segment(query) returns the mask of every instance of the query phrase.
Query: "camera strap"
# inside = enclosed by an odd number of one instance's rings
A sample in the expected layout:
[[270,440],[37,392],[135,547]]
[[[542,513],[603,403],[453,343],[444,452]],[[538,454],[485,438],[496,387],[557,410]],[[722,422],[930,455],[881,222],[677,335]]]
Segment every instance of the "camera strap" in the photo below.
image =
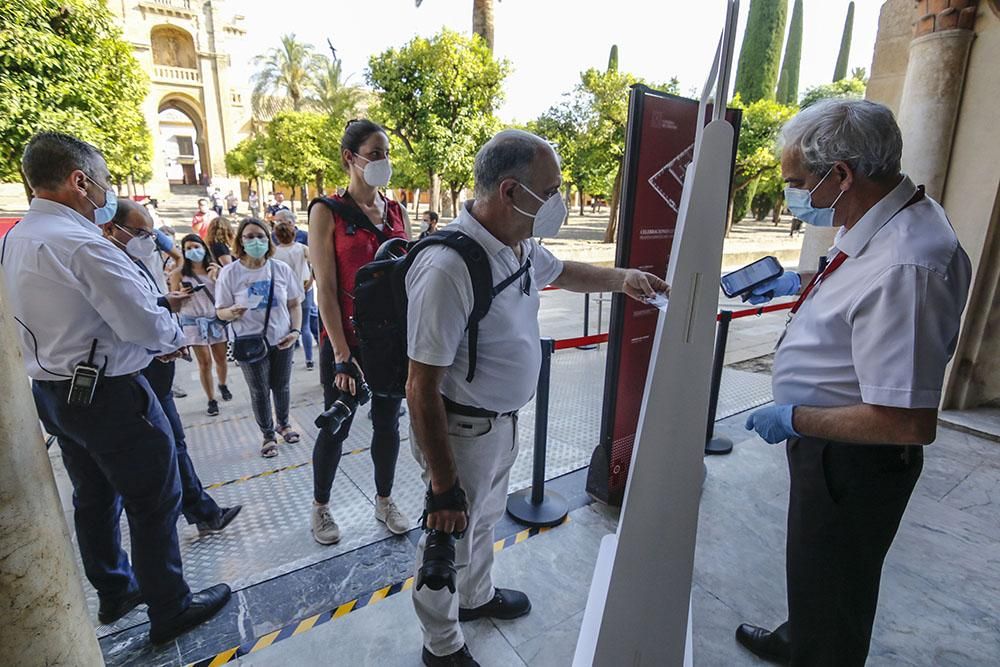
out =
[[[425,497],[425,507],[421,518],[420,525],[426,532],[427,528],[426,521],[429,514],[442,510],[457,511],[468,513],[468,503],[466,493],[456,478],[455,484],[448,490],[443,493],[434,495],[431,484],[429,483]],[[461,538],[465,531],[453,534],[457,538]]]

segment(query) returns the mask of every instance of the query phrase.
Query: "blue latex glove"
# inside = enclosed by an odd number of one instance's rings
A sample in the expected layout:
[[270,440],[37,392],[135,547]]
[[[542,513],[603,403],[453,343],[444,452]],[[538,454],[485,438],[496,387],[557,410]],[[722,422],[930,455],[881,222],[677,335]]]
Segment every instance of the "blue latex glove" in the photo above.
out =
[[748,300],[752,305],[759,305],[767,302],[776,297],[788,296],[798,294],[801,289],[801,278],[797,272],[786,271],[781,275],[763,283],[752,290]]
[[786,440],[792,437],[799,437],[798,433],[794,430],[792,421],[794,406],[790,405],[773,405],[758,410],[750,414],[745,425],[746,430],[755,430],[759,436],[767,442],[773,444]]

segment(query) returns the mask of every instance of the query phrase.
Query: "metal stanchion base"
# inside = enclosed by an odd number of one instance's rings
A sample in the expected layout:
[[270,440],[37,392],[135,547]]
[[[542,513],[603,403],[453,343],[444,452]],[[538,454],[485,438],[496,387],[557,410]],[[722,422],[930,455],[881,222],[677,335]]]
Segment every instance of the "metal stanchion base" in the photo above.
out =
[[590,350],[597,349],[598,345],[596,344],[587,344],[589,345],[585,345],[577,346],[576,349],[581,350]]
[[551,491],[545,491],[542,503],[534,505],[531,501],[532,489],[528,488],[510,495],[507,504],[507,512],[520,523],[533,527],[551,527],[561,524],[568,514],[568,504],[559,494]]
[[733,446],[733,442],[726,438],[713,438],[705,445],[705,455],[726,455],[732,452]]

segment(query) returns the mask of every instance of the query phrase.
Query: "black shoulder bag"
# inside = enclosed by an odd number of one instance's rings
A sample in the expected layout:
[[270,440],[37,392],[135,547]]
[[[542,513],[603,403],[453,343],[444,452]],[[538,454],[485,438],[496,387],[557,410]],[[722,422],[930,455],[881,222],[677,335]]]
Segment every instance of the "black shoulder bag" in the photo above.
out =
[[234,359],[240,362],[255,363],[264,359],[269,354],[269,345],[266,338],[273,298],[274,288],[274,266],[272,261],[270,265],[270,282],[267,306],[262,334],[256,334],[236,336],[233,342],[232,351]]

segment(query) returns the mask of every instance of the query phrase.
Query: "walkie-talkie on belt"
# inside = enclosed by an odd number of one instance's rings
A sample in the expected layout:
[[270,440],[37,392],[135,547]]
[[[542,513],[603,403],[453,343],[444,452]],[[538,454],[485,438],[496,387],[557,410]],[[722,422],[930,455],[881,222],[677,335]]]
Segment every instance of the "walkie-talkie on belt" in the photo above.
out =
[[100,370],[93,362],[98,340],[94,339],[87,362],[79,362],[74,368],[69,393],[67,399],[67,403],[72,406],[86,407],[91,405],[96,391]]

